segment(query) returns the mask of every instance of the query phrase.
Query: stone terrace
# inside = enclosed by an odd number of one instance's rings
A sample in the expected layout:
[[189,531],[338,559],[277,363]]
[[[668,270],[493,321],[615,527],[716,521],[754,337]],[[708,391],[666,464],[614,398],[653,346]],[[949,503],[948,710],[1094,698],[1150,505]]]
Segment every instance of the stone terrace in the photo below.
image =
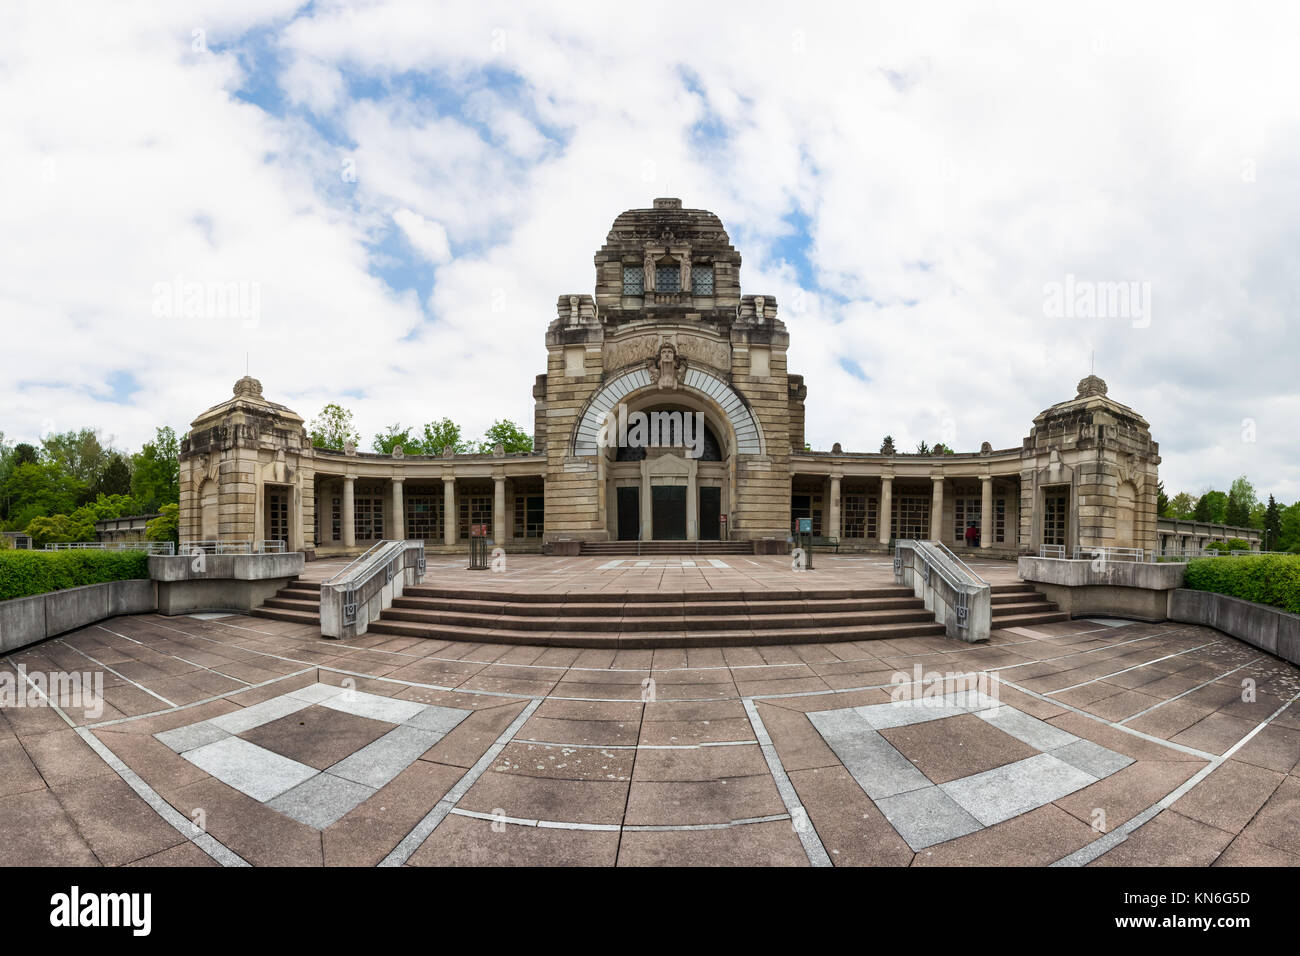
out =
[[[1083,619],[996,630],[985,646],[926,637],[848,643],[626,650],[459,643],[373,633],[349,642],[326,641],[309,625],[233,615],[138,616],[110,620],[0,658],[2,668],[102,674],[104,712],[90,717],[65,695],[52,707],[8,707],[0,712],[0,835],[8,864],[199,865],[689,864],[918,865],[1300,864],[1300,671],[1209,628]],[[458,561],[431,559],[429,579],[471,588],[809,588],[892,581],[887,560],[817,555],[818,571],[795,575],[782,561],[725,559],[730,567],[684,567],[677,557],[600,569],[607,559],[512,558],[506,574],[465,572]],[[982,677],[973,693],[949,685],[911,705],[896,700],[895,675],[920,673]],[[994,582],[1014,583],[1014,565],[984,562],[975,569]],[[333,572],[323,561],[308,566],[317,580]]]

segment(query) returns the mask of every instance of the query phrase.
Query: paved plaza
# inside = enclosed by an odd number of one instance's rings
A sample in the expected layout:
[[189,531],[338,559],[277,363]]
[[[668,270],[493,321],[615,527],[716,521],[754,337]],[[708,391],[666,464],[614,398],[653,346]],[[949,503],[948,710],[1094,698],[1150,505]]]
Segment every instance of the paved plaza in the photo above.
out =
[[[237,615],[146,615],[112,619],[0,658],[15,681],[61,671],[103,675],[103,712],[89,715],[64,693],[50,706],[6,707],[0,714],[0,826],[6,863],[18,865],[837,865],[1300,865],[1300,670],[1209,628],[1086,618],[996,631],[985,645],[935,636],[842,643],[631,650],[460,643],[381,634],[331,642],[310,625]],[[893,583],[888,557],[818,555],[815,571],[792,572],[787,558],[750,556],[636,558],[511,556],[504,572],[468,572],[459,558],[430,556],[426,584],[480,590],[808,590]],[[984,560],[974,568],[992,583],[1016,581],[1014,563]],[[323,580],[341,565],[321,560],[303,576]]]

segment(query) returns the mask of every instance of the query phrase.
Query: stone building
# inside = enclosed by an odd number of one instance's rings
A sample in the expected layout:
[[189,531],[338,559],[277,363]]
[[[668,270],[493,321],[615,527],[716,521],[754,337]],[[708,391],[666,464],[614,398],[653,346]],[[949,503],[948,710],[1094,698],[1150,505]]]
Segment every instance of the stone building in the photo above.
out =
[[1158,449],[1142,416],[1107,396],[1106,383],[1091,375],[1079,383],[1076,396],[1039,413],[1021,447],[942,455],[809,450],[804,441],[807,385],[787,368],[789,333],[772,295],[742,293],[741,258],[715,214],[684,208],[678,199],[656,199],[652,207],[619,214],[595,258],[594,292],[561,295],[545,335],[547,366],[534,382],[534,451],[524,454],[383,455],[312,448],[300,415],[263,397],[261,384],[247,376],[236,383],[233,397],[199,415],[181,446],[181,541],[285,541],[291,550],[346,553],[387,537],[420,538],[438,550],[456,550],[478,525],[509,550],[570,549],[582,542],[670,540],[687,542],[754,541],[756,550],[783,550],[799,518],[809,518],[815,535],[838,540],[841,550],[884,550],[893,538],[934,538],[965,548],[967,527],[980,530],[979,548],[994,553],[1038,552],[1040,545],[1155,548]]

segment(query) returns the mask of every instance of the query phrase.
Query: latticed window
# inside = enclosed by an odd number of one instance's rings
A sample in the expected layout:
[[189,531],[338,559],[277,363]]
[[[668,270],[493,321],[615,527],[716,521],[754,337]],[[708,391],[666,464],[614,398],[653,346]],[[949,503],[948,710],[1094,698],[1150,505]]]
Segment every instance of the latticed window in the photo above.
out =
[[412,539],[435,540],[443,536],[443,521],[444,499],[440,496],[429,496],[417,495],[406,498],[406,537]]
[[954,515],[954,541],[958,543],[964,543],[966,528],[973,523],[977,529],[982,529],[982,497],[960,497],[955,500]]
[[461,538],[470,538],[470,525],[488,525],[490,535],[493,522],[493,495],[470,495],[461,497],[459,503],[459,534]]
[[341,541],[341,500],[338,496],[331,498],[331,513],[330,536],[329,540],[334,541]]
[[655,275],[655,292],[672,293],[681,292],[681,284],[680,265],[667,265],[665,266],[656,266]]
[[994,519],[994,537],[995,541],[1000,543],[1005,541],[1006,519],[1006,498],[1000,497],[995,500]]
[[895,496],[892,505],[892,525],[894,537],[901,539],[928,539],[931,499],[927,497],[911,496]]
[[693,265],[691,271],[692,294],[699,296],[710,296],[714,294],[714,275],[712,265]]
[[877,498],[858,494],[846,494],[843,499],[844,503],[844,519],[843,536],[847,538],[875,538],[877,534]]
[[1067,495],[1060,493],[1046,493],[1044,499],[1043,543],[1051,545],[1066,545],[1066,512],[1068,503]]
[[623,266],[623,275],[622,294],[628,296],[639,296],[644,294],[644,270],[642,266]]
[[519,495],[515,497],[514,520],[514,537],[519,538],[540,538],[543,532],[544,518],[544,498],[540,495]]
[[354,532],[356,540],[377,540],[384,538],[384,498],[380,496],[356,496],[354,503]]

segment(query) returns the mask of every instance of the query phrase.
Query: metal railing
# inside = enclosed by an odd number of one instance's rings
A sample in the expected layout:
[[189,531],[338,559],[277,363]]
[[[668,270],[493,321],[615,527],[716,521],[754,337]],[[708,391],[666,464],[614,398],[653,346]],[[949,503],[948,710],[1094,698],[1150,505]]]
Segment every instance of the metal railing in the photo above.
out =
[[958,629],[964,631],[968,629],[971,596],[983,590],[990,589],[990,585],[972,571],[940,542],[910,539],[900,539],[896,542],[894,556],[894,571],[896,576],[901,576],[903,569],[903,552],[908,551],[920,557],[922,562],[922,576],[926,586],[930,584],[932,574],[937,574],[947,585],[951,595],[941,594],[946,603],[953,608]]
[[196,550],[212,554],[286,553],[285,541],[277,539],[266,539],[261,541],[245,540],[220,541],[216,540],[194,541],[182,541],[180,550],[181,554],[194,554]]
[[383,540],[378,542],[323,584],[343,593],[341,621],[344,626],[356,624],[358,608],[368,602],[397,576],[412,567],[420,577],[427,570],[424,540]]
[[1108,547],[1103,546],[1091,548],[1076,548],[1074,552],[1074,560],[1100,560],[1108,562],[1117,562],[1144,563],[1146,553],[1144,549],[1136,548]]
[[139,542],[57,542],[47,543],[43,549],[47,551],[76,550],[137,551],[144,551],[149,554],[166,555],[173,555],[175,551],[175,544],[171,541],[143,541]]
[[1066,559],[1066,551],[1064,545],[1052,545],[1044,544],[1040,546],[1039,557],[1045,558]]

